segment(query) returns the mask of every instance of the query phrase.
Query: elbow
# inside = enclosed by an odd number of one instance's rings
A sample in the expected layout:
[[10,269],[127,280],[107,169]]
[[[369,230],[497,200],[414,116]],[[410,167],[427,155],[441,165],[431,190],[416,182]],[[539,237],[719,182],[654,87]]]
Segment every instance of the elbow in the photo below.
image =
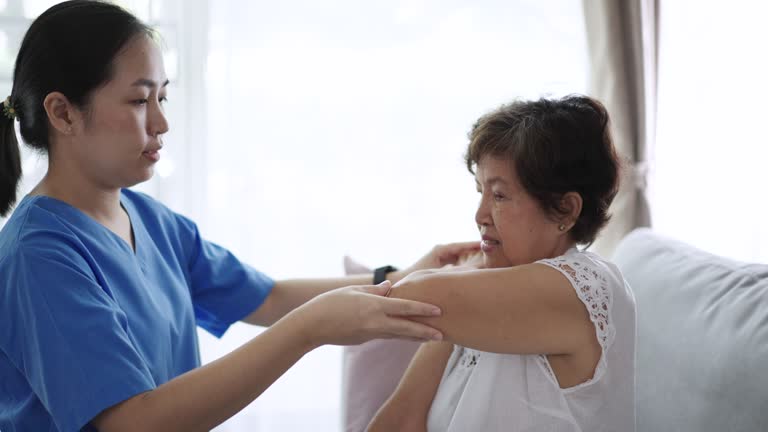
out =
[[258,307],[240,321],[252,325],[264,327],[269,327],[283,317],[286,314],[285,307],[281,306],[283,302],[281,298],[281,291],[277,290],[277,284],[275,287]]
[[158,432],[163,431],[167,432],[177,430],[173,427],[166,424],[157,416],[152,414],[157,410],[152,409],[153,399],[153,390],[140,394],[108,408],[99,413],[90,423],[98,432],[129,432],[133,431]]

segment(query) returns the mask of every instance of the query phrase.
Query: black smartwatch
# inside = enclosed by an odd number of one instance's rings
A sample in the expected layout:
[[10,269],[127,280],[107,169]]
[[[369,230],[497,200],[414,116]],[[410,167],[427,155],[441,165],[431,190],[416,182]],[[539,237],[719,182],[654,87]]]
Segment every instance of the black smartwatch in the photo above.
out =
[[398,269],[390,265],[377,268],[374,271],[373,281],[373,285],[377,285],[385,281],[388,273],[396,271]]

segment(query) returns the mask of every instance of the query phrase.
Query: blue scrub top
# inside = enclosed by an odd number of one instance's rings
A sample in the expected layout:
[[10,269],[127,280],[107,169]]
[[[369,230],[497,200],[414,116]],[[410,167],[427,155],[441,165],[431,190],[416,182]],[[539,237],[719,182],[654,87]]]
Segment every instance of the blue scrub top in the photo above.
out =
[[262,303],[275,284],[269,277],[242,263],[228,251],[202,239],[195,224],[145,195],[123,189],[120,202],[130,217],[134,235],[135,253],[124,240],[77,209],[61,201],[44,196],[27,196],[21,201],[0,234],[0,432],[33,431],[76,431],[92,429],[88,424],[99,412],[139,393],[148,391],[200,365],[195,324],[220,337],[231,324],[245,317]]

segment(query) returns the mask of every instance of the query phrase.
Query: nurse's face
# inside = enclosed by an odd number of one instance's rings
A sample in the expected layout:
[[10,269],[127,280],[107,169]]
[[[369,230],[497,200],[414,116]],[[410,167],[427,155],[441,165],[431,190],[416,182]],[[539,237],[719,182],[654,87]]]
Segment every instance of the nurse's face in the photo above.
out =
[[83,114],[83,121],[72,144],[72,150],[80,168],[101,186],[111,188],[128,187],[147,180],[153,175],[154,166],[160,158],[160,150],[163,145],[161,136],[169,130],[163,107],[166,97],[168,81],[165,72],[161,53],[156,43],[144,35],[135,38],[126,45],[114,60],[112,80],[93,92],[88,111]]

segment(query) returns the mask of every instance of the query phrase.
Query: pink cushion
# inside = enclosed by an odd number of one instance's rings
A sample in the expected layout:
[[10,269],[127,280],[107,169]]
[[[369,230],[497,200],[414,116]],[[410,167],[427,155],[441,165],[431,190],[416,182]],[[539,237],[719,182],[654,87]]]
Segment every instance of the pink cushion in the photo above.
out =
[[[393,392],[421,342],[383,339],[370,341],[361,345],[344,347],[343,352],[342,387],[342,412],[343,430],[347,432],[363,432],[378,410]],[[346,274],[372,273],[372,270],[345,256],[344,265]]]

